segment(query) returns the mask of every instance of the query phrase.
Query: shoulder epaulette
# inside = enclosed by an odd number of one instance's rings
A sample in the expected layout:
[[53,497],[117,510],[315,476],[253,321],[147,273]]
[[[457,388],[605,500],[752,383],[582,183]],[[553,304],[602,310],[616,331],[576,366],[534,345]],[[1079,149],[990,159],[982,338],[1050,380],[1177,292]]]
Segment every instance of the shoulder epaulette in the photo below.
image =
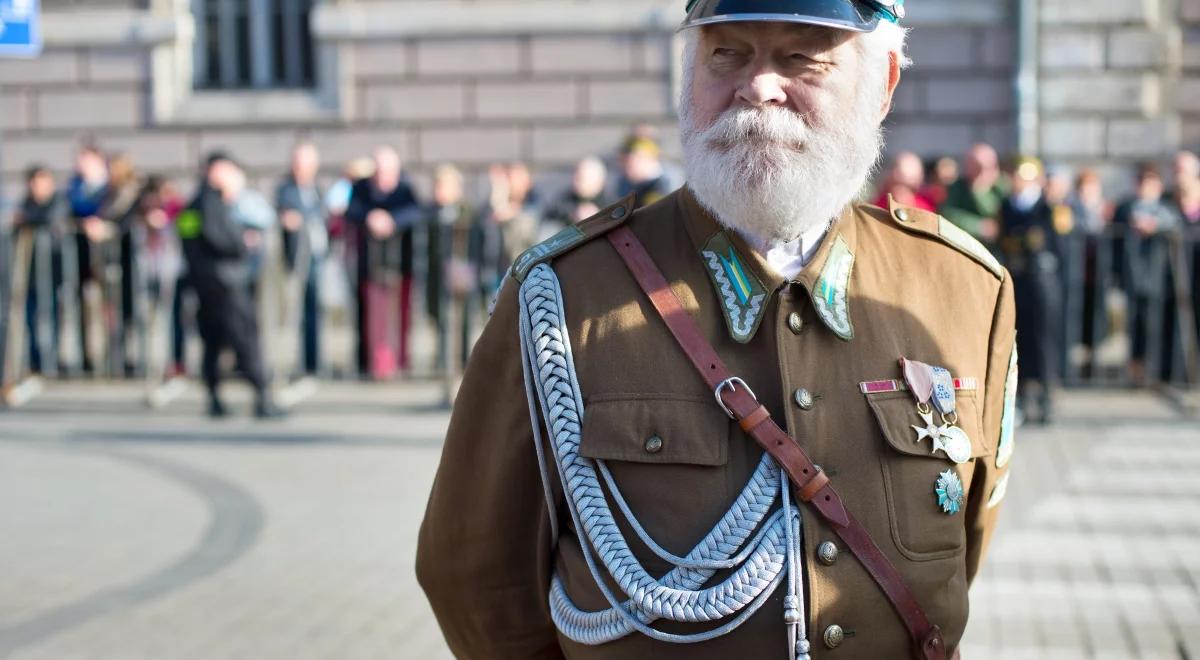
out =
[[602,236],[624,223],[633,215],[635,198],[632,194],[621,201],[608,207],[591,217],[565,229],[521,254],[512,265],[511,274],[519,282],[523,282],[528,273],[538,264],[547,262],[564,254],[595,238]]
[[964,230],[940,215],[924,210],[901,205],[889,196],[889,216],[902,228],[910,232],[933,237],[952,247],[981,265],[1003,282],[1005,275],[1005,270],[993,254],[980,242]]

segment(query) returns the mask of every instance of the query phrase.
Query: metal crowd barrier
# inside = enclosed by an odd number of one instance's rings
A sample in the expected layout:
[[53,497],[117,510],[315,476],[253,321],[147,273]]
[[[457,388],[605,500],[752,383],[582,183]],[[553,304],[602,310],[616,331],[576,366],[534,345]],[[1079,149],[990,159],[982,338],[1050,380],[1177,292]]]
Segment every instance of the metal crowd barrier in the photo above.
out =
[[1200,289],[1195,266],[1200,252],[1200,232],[1192,229],[1143,237],[1123,227],[1112,227],[1100,234],[1081,234],[1065,237],[1059,273],[1063,288],[1061,317],[1063,321],[1059,341],[1062,381],[1068,387],[1124,387],[1166,384],[1182,387],[1195,387],[1200,377],[1196,364],[1200,338],[1197,333]]

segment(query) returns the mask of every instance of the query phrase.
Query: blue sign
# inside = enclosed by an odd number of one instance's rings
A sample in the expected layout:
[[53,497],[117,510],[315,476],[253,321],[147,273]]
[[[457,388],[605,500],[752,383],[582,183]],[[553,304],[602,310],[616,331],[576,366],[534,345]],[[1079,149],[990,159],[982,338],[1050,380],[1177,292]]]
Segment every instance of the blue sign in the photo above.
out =
[[39,0],[0,0],[0,56],[35,57],[41,52],[42,46]]

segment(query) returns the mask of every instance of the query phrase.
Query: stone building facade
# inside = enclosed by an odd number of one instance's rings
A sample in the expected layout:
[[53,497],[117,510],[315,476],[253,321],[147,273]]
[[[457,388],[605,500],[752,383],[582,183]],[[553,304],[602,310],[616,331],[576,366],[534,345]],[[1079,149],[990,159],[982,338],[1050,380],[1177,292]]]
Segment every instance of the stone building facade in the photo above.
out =
[[[36,161],[64,171],[80,138],[91,135],[107,149],[129,152],[141,168],[188,180],[204,152],[219,147],[232,151],[264,185],[282,171],[290,144],[305,137],[322,148],[330,175],[380,142],[398,146],[418,178],[440,162],[453,162],[476,174],[495,161],[524,160],[550,182],[584,154],[610,154],[633,123],[647,122],[660,128],[668,156],[679,153],[674,108],[678,84],[678,43],[672,31],[682,15],[682,0],[320,0],[309,21],[315,46],[316,83],[310,89],[217,91],[193,89],[197,28],[189,0],[43,0],[46,50],[37,60],[0,60],[0,124],[5,187],[11,192],[22,169]],[[1039,0],[1038,103],[1019,126],[1017,0],[912,0],[909,4],[913,68],[905,74],[888,127],[890,149],[913,149],[926,156],[962,153],[972,141],[990,141],[1003,152],[1017,151],[1024,125],[1027,145],[1039,142],[1047,156],[1070,163],[1112,162],[1164,156],[1180,145],[1200,143],[1200,0]]]

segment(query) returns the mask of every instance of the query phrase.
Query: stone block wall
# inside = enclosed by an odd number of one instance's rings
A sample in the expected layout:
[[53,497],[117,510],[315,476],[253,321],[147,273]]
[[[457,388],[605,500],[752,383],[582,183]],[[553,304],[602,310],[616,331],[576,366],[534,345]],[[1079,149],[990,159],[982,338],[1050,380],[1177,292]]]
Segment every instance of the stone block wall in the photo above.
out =
[[1186,71],[1199,65],[1195,43],[1199,43],[1193,23],[1200,23],[1200,1],[1130,0],[1082,3],[1074,0],[1042,0],[1039,68],[1040,78],[1040,139],[1042,153],[1048,160],[1065,164],[1098,166],[1114,190],[1128,190],[1132,164],[1144,160],[1161,160],[1176,149],[1194,142],[1195,125],[1188,112],[1200,113],[1200,104],[1189,109]]
[[[2,159],[7,191],[16,187],[18,173],[32,162],[45,162],[65,172],[78,139],[90,134],[112,149],[128,151],[140,165],[189,182],[204,151],[223,146],[242,158],[263,187],[279,175],[294,140],[310,137],[323,149],[329,175],[380,141],[400,147],[413,171],[423,174],[440,162],[454,162],[476,175],[494,160],[528,160],[545,179],[560,182],[563,171],[583,154],[610,154],[633,123],[647,122],[660,127],[668,156],[679,155],[674,109],[676,52],[669,15],[642,24],[631,18],[679,8],[674,0],[585,0],[569,3],[569,10],[588,16],[589,24],[552,23],[542,10],[508,14],[507,8],[526,6],[514,0],[445,1],[443,5],[500,12],[485,20],[437,23],[438,12],[404,15],[405,0],[348,0],[326,3],[317,17],[323,75],[333,78],[334,107],[276,114],[280,102],[291,109],[297,99],[231,97],[217,108],[245,108],[230,116],[165,116],[163,100],[189,85],[187,80],[166,81],[188,31],[177,27],[153,38],[137,21],[187,4],[168,0],[45,0],[48,25],[58,20],[43,56],[34,61],[0,60],[0,130],[4,131]],[[1200,0],[1041,0],[1039,138],[1045,156],[1067,164],[1116,163],[1113,172],[1136,159],[1163,156],[1181,145],[1200,146]],[[973,141],[989,141],[1006,153],[1017,149],[1014,77],[1018,65],[1013,2],[921,0],[910,4],[912,70],[905,72],[888,125],[889,151],[913,149],[923,156],[960,155]],[[105,15],[105,30],[65,29],[80,12]]]
[[1181,142],[1185,147],[1200,151],[1200,0],[1181,0],[1180,16],[1182,39],[1182,77],[1178,90],[1178,108],[1181,114]]

